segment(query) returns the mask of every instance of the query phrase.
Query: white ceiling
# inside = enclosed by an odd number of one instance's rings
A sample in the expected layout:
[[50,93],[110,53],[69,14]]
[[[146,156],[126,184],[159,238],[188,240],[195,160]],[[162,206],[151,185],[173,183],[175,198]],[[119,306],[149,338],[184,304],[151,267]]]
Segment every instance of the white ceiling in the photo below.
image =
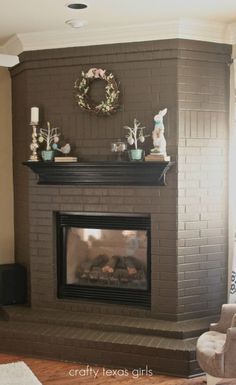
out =
[[[8,46],[9,39],[15,36],[22,42],[22,49],[35,49],[47,47],[47,38],[50,46],[60,46],[59,39],[67,40],[67,44],[63,43],[61,45],[70,45],[69,40],[77,39],[77,44],[85,45],[88,36],[91,45],[94,37],[94,43],[103,43],[96,40],[96,36],[102,31],[102,41],[111,42],[113,33],[115,42],[120,41],[142,40],[142,27],[144,40],[156,38],[174,37],[184,24],[185,33],[189,32],[189,38],[196,38],[204,40],[203,34],[212,34],[212,38],[206,36],[206,40],[225,41],[225,31],[236,22],[236,0],[126,0],[84,0],[79,1],[53,0],[16,0],[6,1],[0,0],[0,45],[3,49]],[[64,23],[67,19],[79,18],[89,23],[81,29],[73,30]],[[74,3],[79,2],[87,4],[87,9],[79,10],[71,10],[65,6],[69,2]],[[198,31],[199,37],[190,31],[190,25],[195,27]],[[165,36],[158,36],[159,29],[165,30]],[[114,37],[118,30],[120,37]],[[46,44],[40,42],[40,35]],[[132,37],[136,32],[137,38]],[[182,23],[176,24],[180,19]],[[202,27],[202,33],[198,30]],[[132,31],[130,37],[127,36]],[[188,37],[182,33],[183,37]]]

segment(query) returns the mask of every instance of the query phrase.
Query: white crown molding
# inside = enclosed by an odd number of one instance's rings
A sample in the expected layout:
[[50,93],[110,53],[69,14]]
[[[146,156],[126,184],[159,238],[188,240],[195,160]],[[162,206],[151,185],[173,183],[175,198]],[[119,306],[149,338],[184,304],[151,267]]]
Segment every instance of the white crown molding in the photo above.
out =
[[0,46],[0,52],[12,55],[17,55],[24,51],[24,47],[23,47],[22,43],[17,35],[13,35],[1,48]]
[[188,19],[181,19],[179,25],[179,37],[181,38],[204,41],[220,43],[228,43],[227,38],[226,32],[227,28],[227,24],[219,22],[206,20]]
[[234,45],[235,43],[236,45],[236,23],[232,23],[227,26],[227,32],[229,43]]
[[92,29],[88,25],[80,29],[66,29],[54,31],[46,31],[30,33],[24,33],[18,34],[8,40],[6,44],[0,48],[4,53],[16,54],[25,51],[72,47],[118,43],[169,39],[174,38],[180,38],[220,43],[225,43],[232,44],[236,43],[236,24],[226,25],[228,24],[207,20],[185,19],[179,19],[147,24],[97,29]]
[[19,57],[17,55],[13,55],[5,54],[0,53],[0,66],[3,67],[12,67],[18,64],[19,62]]

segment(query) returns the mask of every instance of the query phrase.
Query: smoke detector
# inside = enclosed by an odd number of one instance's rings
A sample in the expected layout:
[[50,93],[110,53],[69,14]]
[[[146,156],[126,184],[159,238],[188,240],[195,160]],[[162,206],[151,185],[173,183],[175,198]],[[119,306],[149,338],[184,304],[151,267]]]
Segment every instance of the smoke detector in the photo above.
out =
[[65,23],[73,28],[80,28],[87,24],[87,21],[86,21],[79,19],[70,19],[72,20],[67,20]]

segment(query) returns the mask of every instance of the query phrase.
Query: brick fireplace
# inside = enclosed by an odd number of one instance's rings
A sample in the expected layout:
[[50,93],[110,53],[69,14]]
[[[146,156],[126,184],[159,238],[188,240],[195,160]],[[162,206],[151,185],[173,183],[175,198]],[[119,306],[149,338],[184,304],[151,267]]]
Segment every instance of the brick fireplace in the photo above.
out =
[[[125,365],[125,353],[131,357],[131,366],[148,362],[158,371],[190,376],[197,372],[194,351],[196,337],[219,311],[220,306],[226,299],[227,273],[227,159],[228,125],[229,71],[231,47],[227,45],[174,39],[159,41],[27,52],[21,54],[21,64],[12,70],[13,90],[13,122],[16,246],[16,259],[28,267],[30,278],[30,304],[32,311],[39,311],[44,322],[50,323],[49,311],[77,314],[78,320],[82,317],[100,314],[105,325],[112,322],[115,332],[132,334],[129,320],[136,316],[134,324],[140,323],[140,351],[137,346],[121,344],[122,335],[119,340],[124,359],[117,352],[113,352],[113,359],[107,357],[108,341],[93,351],[86,345],[77,359],[103,363],[109,365]],[[148,216],[150,220],[151,238],[151,300],[149,308],[106,302],[64,298],[58,298],[57,287],[57,257],[55,215],[59,212],[98,213]],[[29,157],[28,145],[30,141],[29,114],[31,105],[38,105],[43,114],[42,121],[49,120],[61,128],[66,141],[72,143],[80,161],[111,160],[110,146],[111,140],[124,137],[123,125],[131,122],[135,116],[152,132],[154,114],[161,108],[167,107],[166,128],[167,150],[175,164],[168,172],[165,186],[92,185],[55,185],[37,184],[37,176],[21,164]],[[78,109],[73,100],[73,84],[81,70],[93,66],[112,70],[121,83],[122,109],[110,118],[99,118],[89,115]],[[126,327],[122,332],[111,318],[107,322],[108,317],[122,317]],[[64,358],[76,359],[64,346]],[[9,319],[17,320],[20,316],[8,310]],[[155,348],[145,338],[154,334]],[[103,350],[100,360],[96,361],[96,351]],[[170,350],[162,345],[163,341],[172,346]],[[151,147],[150,137],[146,144],[146,150]],[[45,353],[46,348],[41,348],[41,354]],[[173,369],[168,369],[170,361]]]
[[[157,205],[156,210],[151,209],[156,198],[156,193],[155,188],[149,188],[149,192],[147,196],[146,188],[137,188],[132,189],[124,188],[73,188],[65,186],[53,187],[39,186],[35,185],[35,177],[33,174],[31,183],[34,185],[30,203],[31,212],[30,217],[30,229],[32,253],[31,260],[31,300],[32,306],[47,306],[51,307],[69,309],[72,305],[71,301],[62,300],[57,298],[57,273],[56,269],[57,261],[55,238],[55,223],[54,212],[74,212],[99,214],[104,213],[112,215],[123,213],[128,217],[128,214],[145,214],[150,216],[151,228],[151,232],[158,235],[151,237],[151,249],[154,250],[159,241],[158,232],[153,229],[159,229],[160,233],[167,230],[162,229],[162,225],[159,220],[159,212],[160,208]],[[158,274],[160,270],[157,265],[155,253],[151,252],[151,264],[152,300],[151,311],[157,314],[158,302],[158,292],[156,282]],[[103,305],[106,312],[120,312],[113,304],[113,306],[109,303]],[[144,312],[138,305],[136,309],[123,309],[127,314],[135,312]],[[79,301],[79,303],[73,303],[73,307],[80,309],[85,306],[83,302]],[[93,300],[92,305],[98,306]],[[44,197],[42,202],[39,197]],[[39,280],[43,283],[39,285]]]

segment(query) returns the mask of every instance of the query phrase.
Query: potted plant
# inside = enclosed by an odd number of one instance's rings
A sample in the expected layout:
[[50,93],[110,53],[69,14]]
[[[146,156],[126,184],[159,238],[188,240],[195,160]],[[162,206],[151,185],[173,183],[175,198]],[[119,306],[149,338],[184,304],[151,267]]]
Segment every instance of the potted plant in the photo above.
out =
[[140,127],[141,124],[135,117],[134,122],[134,127],[124,126],[124,128],[128,130],[128,134],[126,135],[127,141],[130,146],[134,145],[135,148],[133,149],[128,150],[129,158],[132,161],[138,161],[143,160],[144,154],[144,150],[139,148],[138,147],[138,142],[143,143],[144,143],[146,135],[144,135],[144,128],[146,127],[142,126]]
[[39,138],[38,139],[40,143],[46,142],[46,150],[42,150],[41,152],[42,158],[44,161],[52,161],[54,157],[54,150],[57,149],[59,140],[60,133],[58,132],[58,128],[51,128],[50,123],[51,122],[47,122],[47,129],[40,128]]

